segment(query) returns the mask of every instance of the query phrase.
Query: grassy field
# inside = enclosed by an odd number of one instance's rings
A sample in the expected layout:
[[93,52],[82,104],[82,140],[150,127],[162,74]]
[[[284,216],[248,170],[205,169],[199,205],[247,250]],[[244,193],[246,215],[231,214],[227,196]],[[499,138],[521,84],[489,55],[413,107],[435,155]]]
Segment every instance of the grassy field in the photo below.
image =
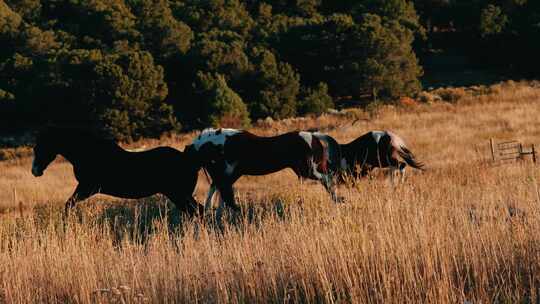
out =
[[[424,173],[410,171],[405,182],[393,188],[385,177],[362,181],[355,187],[341,187],[338,192],[346,198],[346,204],[335,206],[319,184],[308,182],[300,183],[292,172],[286,171],[263,177],[243,177],[237,184],[238,198],[245,212],[241,218],[229,221],[222,230],[209,222],[181,219],[165,198],[157,196],[137,201],[127,201],[98,196],[81,203],[65,227],[61,219],[62,202],[71,194],[75,181],[69,164],[58,160],[39,179],[30,175],[31,158],[26,157],[0,162],[0,303],[172,303],[177,302],[262,303],[275,302],[430,303],[534,303],[540,302],[540,213],[539,170],[530,161],[499,166],[489,164],[488,138],[517,139],[527,143],[538,143],[540,128],[537,122],[540,115],[540,89],[513,83],[497,86],[489,95],[465,97],[455,104],[442,103],[402,107],[388,107],[368,113],[352,112],[342,117],[335,115],[312,119],[296,119],[262,124],[251,131],[261,135],[320,126],[343,143],[373,129],[391,129],[405,138],[409,146],[430,169]],[[147,146],[166,144],[182,148],[195,134],[142,143]],[[201,177],[195,198],[202,202],[208,184]]]

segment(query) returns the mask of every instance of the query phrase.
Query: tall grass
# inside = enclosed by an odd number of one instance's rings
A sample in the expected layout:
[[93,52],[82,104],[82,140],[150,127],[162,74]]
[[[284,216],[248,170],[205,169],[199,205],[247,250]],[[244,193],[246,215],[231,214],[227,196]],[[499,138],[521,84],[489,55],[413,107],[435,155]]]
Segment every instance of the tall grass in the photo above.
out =
[[[372,114],[369,122],[362,121],[352,125],[353,118],[324,117],[316,119],[284,121],[254,132],[262,134],[320,125],[341,141],[353,139],[367,130],[389,128],[403,136],[420,159],[429,165],[430,171],[410,173],[404,184],[394,187],[383,177],[363,181],[355,187],[339,189],[348,203],[335,206],[319,184],[307,182],[301,183],[288,171],[262,177],[244,177],[237,183],[238,196],[244,213],[220,226],[209,220],[179,218],[178,213],[163,197],[158,196],[136,201],[115,200],[101,196],[82,202],[66,223],[61,218],[63,203],[73,189],[74,182],[69,164],[56,161],[39,180],[30,176],[29,159],[0,163],[0,202],[3,212],[0,219],[0,303],[139,303],[212,302],[228,303],[309,302],[398,303],[410,302],[451,303],[496,303],[539,302],[540,270],[540,214],[539,169],[528,162],[493,167],[488,161],[488,137],[511,138],[534,143],[540,131],[535,123],[540,111],[540,90],[514,86],[504,88],[493,96],[467,100],[454,105],[438,104],[407,109],[387,107]],[[201,201],[208,186],[202,178],[196,196]],[[189,136],[179,139],[168,139],[167,143],[182,147]]]

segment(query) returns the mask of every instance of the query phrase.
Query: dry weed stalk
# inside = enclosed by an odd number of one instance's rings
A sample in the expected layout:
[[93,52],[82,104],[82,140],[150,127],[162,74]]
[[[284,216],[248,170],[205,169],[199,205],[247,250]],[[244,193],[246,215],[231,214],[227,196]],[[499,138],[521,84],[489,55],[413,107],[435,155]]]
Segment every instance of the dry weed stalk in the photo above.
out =
[[[175,218],[175,208],[166,208],[167,201],[160,197],[128,202],[99,197],[83,203],[65,227],[61,219],[62,202],[73,188],[73,180],[68,163],[55,163],[40,180],[30,176],[30,158],[0,163],[0,189],[16,189],[17,200],[10,190],[0,192],[0,302],[13,303],[172,303],[176,302],[265,303],[269,302],[442,303],[537,302],[540,283],[540,211],[538,188],[539,170],[527,162],[502,167],[487,166],[482,158],[487,152],[487,139],[508,137],[535,143],[540,132],[535,122],[540,112],[540,89],[523,87],[513,84],[487,97],[483,96],[450,105],[441,103],[404,110],[392,107],[383,108],[370,122],[329,131],[341,141],[351,140],[369,129],[393,129],[405,138],[431,170],[422,174],[411,174],[404,184],[394,188],[384,179],[363,180],[357,187],[340,189],[348,203],[337,207],[331,203],[320,186],[307,182],[302,185],[287,171],[263,177],[244,177],[238,184],[239,199],[246,211],[238,221],[231,221],[220,229],[210,223]],[[350,119],[328,115],[318,119],[273,123],[272,134],[298,128],[323,127],[344,124]],[[183,147],[190,136],[167,140],[166,144]],[[202,177],[197,195],[201,201],[208,186]],[[23,202],[24,209],[17,210],[16,200]],[[266,130],[254,129],[256,133],[265,134]],[[486,141],[484,155],[480,145]]]

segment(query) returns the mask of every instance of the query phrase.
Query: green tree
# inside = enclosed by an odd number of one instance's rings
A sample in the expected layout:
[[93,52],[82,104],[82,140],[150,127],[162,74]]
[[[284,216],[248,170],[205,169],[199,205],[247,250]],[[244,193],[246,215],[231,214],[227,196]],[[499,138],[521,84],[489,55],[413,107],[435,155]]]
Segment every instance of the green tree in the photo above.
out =
[[316,87],[304,89],[301,93],[302,97],[299,103],[299,114],[306,114],[311,113],[319,115],[323,113],[330,108],[332,108],[334,105],[332,98],[328,93],[328,88],[327,84],[320,82]]
[[504,31],[509,21],[508,17],[504,14],[500,7],[491,4],[482,10],[480,18],[480,32],[483,37],[490,35],[499,34]]
[[416,93],[420,88],[419,78],[422,72],[411,46],[414,39],[414,32],[397,21],[385,21],[380,16],[373,14],[366,14],[356,23],[350,15],[335,14],[328,17],[322,22],[314,23],[292,29],[280,39],[279,49],[284,58],[299,70],[307,85],[314,85],[321,81],[328,83],[331,94],[335,96],[347,96],[351,95],[357,97],[370,96],[374,98],[392,98]]
[[33,56],[42,56],[54,49],[58,49],[60,45],[56,40],[55,32],[51,31],[44,31],[39,28],[25,22],[20,15],[15,12],[2,2],[0,2],[0,42],[2,46],[0,50],[0,62],[7,60],[17,53]]
[[199,123],[202,127],[210,125],[217,127],[235,127],[240,128],[248,126],[250,122],[249,115],[246,104],[243,102],[242,98],[229,87],[224,76],[217,73],[207,73],[199,72],[194,86],[195,92],[199,105]]
[[143,0],[135,2],[134,6],[137,16],[137,26],[143,38],[142,45],[153,54],[155,58],[166,59],[174,55],[180,55],[184,54],[189,50],[193,37],[193,33],[190,27],[181,21],[177,20],[174,16],[167,0]]
[[225,31],[233,31],[245,38],[254,25],[254,21],[242,2],[238,0],[207,0],[203,1],[195,0],[186,0],[184,1],[174,1],[174,13],[180,20],[184,20],[195,32],[200,33],[207,32],[213,29],[217,29]]
[[244,99],[248,101],[248,107],[253,118],[264,118],[268,116],[279,119],[296,115],[297,104],[296,100],[300,87],[300,77],[292,67],[287,63],[278,61],[275,56],[271,51],[261,48],[257,48],[252,50],[253,65],[251,71],[246,74],[242,86]]
[[53,1],[42,3],[42,11],[52,23],[46,25],[56,30],[64,31],[72,35],[76,38],[77,48],[103,48],[110,47],[118,40],[128,40],[135,41],[140,34],[135,28],[136,18],[131,9],[123,0],[70,0],[57,3]]
[[38,21],[41,13],[42,6],[40,0],[7,0],[6,3],[25,20],[31,22]]
[[24,85],[27,91],[16,95],[19,103],[26,108],[31,109],[31,115],[35,120],[78,123],[97,124],[106,129],[118,139],[134,139],[142,136],[155,137],[166,131],[177,130],[179,126],[174,117],[172,107],[163,102],[167,94],[167,86],[164,81],[162,67],[155,64],[150,53],[142,51],[134,51],[118,54],[106,54],[99,50],[77,50],[73,51],[64,51],[42,61],[35,61],[27,69],[30,76],[36,71],[43,76],[35,81]]
[[355,12],[353,16],[357,18],[362,18],[363,15],[368,14],[375,14],[382,18],[383,22],[384,23],[397,21],[399,24],[417,34],[421,37],[425,37],[425,30],[421,24],[413,3],[412,1],[406,0],[366,0],[368,1],[363,1],[356,5],[354,9]]
[[92,84],[87,92],[92,102],[96,103],[96,107],[101,110],[97,113],[99,118],[117,137],[124,137],[135,138],[143,136],[157,136],[164,131],[176,130],[179,126],[173,115],[173,108],[163,102],[167,94],[167,86],[164,80],[163,68],[154,64],[152,55],[147,52],[130,52],[130,53],[106,56],[104,60],[93,67]]
[[401,25],[396,21],[389,22],[385,25],[383,25],[380,18],[376,15],[367,14],[355,33],[355,38],[362,43],[365,60],[352,65],[354,70],[363,71],[365,74],[360,75],[359,88],[355,88],[361,91],[368,91],[375,100],[379,97],[388,98],[396,98],[402,96],[409,96],[416,93],[420,90],[421,86],[419,78],[422,74],[422,70],[419,65],[411,46],[413,39],[412,33]]
[[200,70],[217,72],[227,76],[228,79],[236,77],[240,74],[245,73],[249,67],[249,59],[244,51],[246,44],[242,37],[237,33],[230,31],[211,30],[211,31],[201,34],[188,55],[193,70],[198,71]]

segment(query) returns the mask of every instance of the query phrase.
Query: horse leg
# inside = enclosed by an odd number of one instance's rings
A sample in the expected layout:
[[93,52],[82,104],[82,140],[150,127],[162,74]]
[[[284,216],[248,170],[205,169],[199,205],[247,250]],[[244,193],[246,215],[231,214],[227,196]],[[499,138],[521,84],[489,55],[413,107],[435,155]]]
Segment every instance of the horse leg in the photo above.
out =
[[206,212],[212,208],[212,199],[216,191],[216,186],[214,182],[211,183],[209,190],[205,204],[204,208]]
[[64,215],[64,219],[66,219],[68,215],[70,209],[71,209],[75,206],[77,202],[84,200],[96,193],[95,192],[91,190],[91,187],[85,186],[79,183],[76,188],[74,192],[66,202],[65,205]]
[[221,220],[224,208],[225,208],[225,203],[223,197],[222,193],[221,195],[221,190],[218,191],[220,191],[219,202],[218,207],[216,211],[215,218],[217,221],[217,223],[221,223]]
[[392,159],[389,165],[390,170],[389,171],[390,176],[389,176],[392,186],[395,186],[395,174],[396,176],[397,172],[401,172],[399,165],[399,162]]
[[236,204],[233,185],[241,176],[237,171],[233,169],[233,171],[227,174],[224,181],[224,187],[221,187],[220,192],[222,199],[227,206],[236,212],[241,211],[240,207]]
[[239,206],[235,203],[234,196],[234,189],[232,184],[223,184],[219,186],[220,197],[220,201],[218,209],[217,207],[215,218],[217,223],[221,225],[222,221],[222,217],[226,206],[230,208],[237,215],[241,210]]
[[392,186],[395,186],[395,181],[396,167],[392,166],[391,166],[389,171],[388,172],[390,181]]
[[399,170],[401,174],[401,183],[404,183],[405,179],[405,173],[406,169],[405,171],[407,165],[405,164],[407,163],[400,163],[399,168]]
[[228,207],[232,209],[233,211],[238,212],[242,209],[236,204],[234,194],[234,189],[232,185],[233,184],[227,184],[225,185],[224,185],[219,189],[222,199],[221,198],[220,208],[226,205]]
[[204,206],[200,205],[191,195],[186,197],[186,201],[187,203],[186,207],[186,211],[189,216],[199,215],[200,216],[204,215],[204,210],[205,212]]
[[183,197],[173,194],[165,194],[175,205],[180,212],[192,217],[198,213],[200,215],[204,214],[204,207],[197,202],[191,195],[187,195]]
[[331,174],[323,174],[321,179],[320,181],[323,185],[325,189],[331,196],[332,200],[336,203],[341,203],[345,200],[337,195],[335,183],[333,182],[333,178]]

